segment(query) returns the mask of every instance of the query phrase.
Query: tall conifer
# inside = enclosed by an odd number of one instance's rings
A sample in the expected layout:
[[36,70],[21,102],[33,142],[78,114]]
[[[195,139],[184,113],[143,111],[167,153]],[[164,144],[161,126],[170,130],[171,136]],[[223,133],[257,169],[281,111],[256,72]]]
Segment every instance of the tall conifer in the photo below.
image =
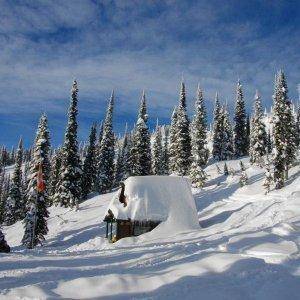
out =
[[235,156],[238,158],[247,155],[248,142],[246,120],[246,115],[244,99],[242,87],[242,86],[239,80],[237,85],[236,92],[236,103],[234,121],[235,121],[234,126],[234,144]]
[[97,158],[98,166],[98,173],[97,180],[98,190],[100,193],[104,193],[110,191],[113,185],[114,177],[114,171],[115,139],[113,131],[113,119],[114,97],[114,91],[113,91],[109,100],[105,118],[103,126],[103,134],[100,146],[100,150]]
[[96,126],[95,124],[91,126],[89,138],[89,143],[87,148],[87,152],[83,165],[83,171],[81,179],[81,183],[82,197],[84,199],[86,199],[89,193],[93,191],[93,187],[95,186],[96,176],[97,178],[96,157]]
[[14,170],[11,180],[10,188],[7,200],[6,199],[5,210],[4,223],[7,225],[11,225],[21,218],[23,216],[24,208],[24,198],[22,194],[22,172],[23,150],[23,142],[21,138],[19,142],[16,154]]
[[56,192],[54,196],[54,202],[62,206],[74,208],[75,206],[77,209],[81,194],[81,189],[80,185],[81,179],[81,171],[80,160],[78,152],[77,130],[78,126],[77,122],[78,108],[78,90],[77,83],[78,82],[74,81],[72,86],[71,93],[70,105],[68,113],[68,121],[66,129],[64,142],[63,146],[61,150],[61,162],[60,176],[59,181],[56,188]]

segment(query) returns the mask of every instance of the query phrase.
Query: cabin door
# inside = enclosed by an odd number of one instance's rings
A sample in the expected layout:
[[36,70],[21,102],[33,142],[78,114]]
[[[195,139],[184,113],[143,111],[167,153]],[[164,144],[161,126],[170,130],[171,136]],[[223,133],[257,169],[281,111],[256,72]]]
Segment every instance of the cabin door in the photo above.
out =
[[132,225],[130,221],[118,221],[117,228],[117,239],[120,239],[126,237],[132,236]]

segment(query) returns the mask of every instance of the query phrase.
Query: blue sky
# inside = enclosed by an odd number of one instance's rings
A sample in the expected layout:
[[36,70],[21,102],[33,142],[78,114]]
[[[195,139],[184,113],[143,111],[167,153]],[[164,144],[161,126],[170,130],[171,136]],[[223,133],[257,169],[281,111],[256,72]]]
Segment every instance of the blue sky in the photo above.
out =
[[288,82],[290,98],[298,101],[298,92],[300,60],[300,1],[213,1],[137,1],[92,1],[85,0],[35,1],[0,1],[0,144],[14,145],[22,134],[27,146],[31,144],[35,133],[37,121],[43,110],[48,114],[53,145],[62,143],[66,120],[66,113],[69,102],[69,93],[73,77],[79,82],[79,139],[84,140],[93,121],[101,121],[105,112],[106,102],[114,88],[116,96],[114,123],[116,132],[122,132],[126,121],[133,126],[142,90],[145,89],[148,102],[150,122],[155,125],[157,116],[162,124],[168,122],[173,106],[178,102],[178,91],[182,73],[186,83],[189,109],[191,113],[198,82],[202,86],[209,112],[211,111],[215,92],[218,91],[222,100],[226,100],[232,109],[234,105],[236,81],[239,77],[244,87],[247,109],[250,110],[255,90],[259,90],[265,105],[270,106],[272,99],[274,73],[281,67],[285,70]]

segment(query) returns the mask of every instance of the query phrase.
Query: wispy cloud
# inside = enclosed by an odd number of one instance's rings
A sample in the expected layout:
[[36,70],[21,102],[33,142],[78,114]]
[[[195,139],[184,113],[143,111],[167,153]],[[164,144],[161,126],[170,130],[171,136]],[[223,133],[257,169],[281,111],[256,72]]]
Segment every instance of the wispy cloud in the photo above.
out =
[[0,99],[1,103],[0,112],[1,116],[25,115],[32,116],[33,121],[43,109],[55,117],[56,126],[54,129],[55,141],[59,141],[62,135],[65,111],[68,104],[70,84],[74,76],[78,79],[80,87],[81,137],[85,134],[90,122],[103,116],[105,103],[112,88],[116,90],[119,103],[116,109],[117,130],[121,130],[121,123],[134,119],[142,88],[146,90],[149,102],[150,116],[164,118],[168,117],[178,97],[178,85],[183,72],[187,84],[189,101],[191,105],[198,82],[202,85],[210,108],[216,90],[232,105],[234,98],[235,83],[238,77],[242,79],[249,108],[256,88],[260,90],[266,104],[271,104],[274,71],[279,68],[284,68],[287,73],[291,97],[297,98],[297,85],[299,81],[299,26],[297,22],[299,3],[284,5],[282,1],[263,2],[210,1],[107,1],[0,1]]

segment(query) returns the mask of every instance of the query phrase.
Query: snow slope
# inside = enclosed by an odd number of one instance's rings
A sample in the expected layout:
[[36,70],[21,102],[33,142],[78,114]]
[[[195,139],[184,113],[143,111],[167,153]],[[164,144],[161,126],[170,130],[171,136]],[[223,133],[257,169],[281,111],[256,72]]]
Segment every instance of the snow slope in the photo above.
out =
[[[49,221],[49,233],[45,247],[32,250],[25,250],[19,245],[22,234],[22,224],[18,223],[8,228],[4,228],[8,241],[13,247],[13,254],[0,254],[0,299],[55,299],[59,298],[84,299],[94,298],[121,299],[207,299],[300,299],[300,169],[298,165],[291,170],[291,176],[285,188],[280,191],[273,191],[265,197],[262,187],[263,173],[261,169],[252,167],[244,160],[249,178],[249,186],[239,187],[239,173],[228,177],[218,174],[214,164],[209,166],[206,170],[210,176],[207,186],[201,191],[193,190],[201,228],[184,233],[159,238],[153,234],[124,239],[114,244],[110,244],[104,239],[105,227],[101,220],[113,194],[93,197],[80,205],[80,209],[76,212],[61,208],[51,208],[51,215]],[[232,161],[227,164],[235,170],[239,169],[239,161]]]

